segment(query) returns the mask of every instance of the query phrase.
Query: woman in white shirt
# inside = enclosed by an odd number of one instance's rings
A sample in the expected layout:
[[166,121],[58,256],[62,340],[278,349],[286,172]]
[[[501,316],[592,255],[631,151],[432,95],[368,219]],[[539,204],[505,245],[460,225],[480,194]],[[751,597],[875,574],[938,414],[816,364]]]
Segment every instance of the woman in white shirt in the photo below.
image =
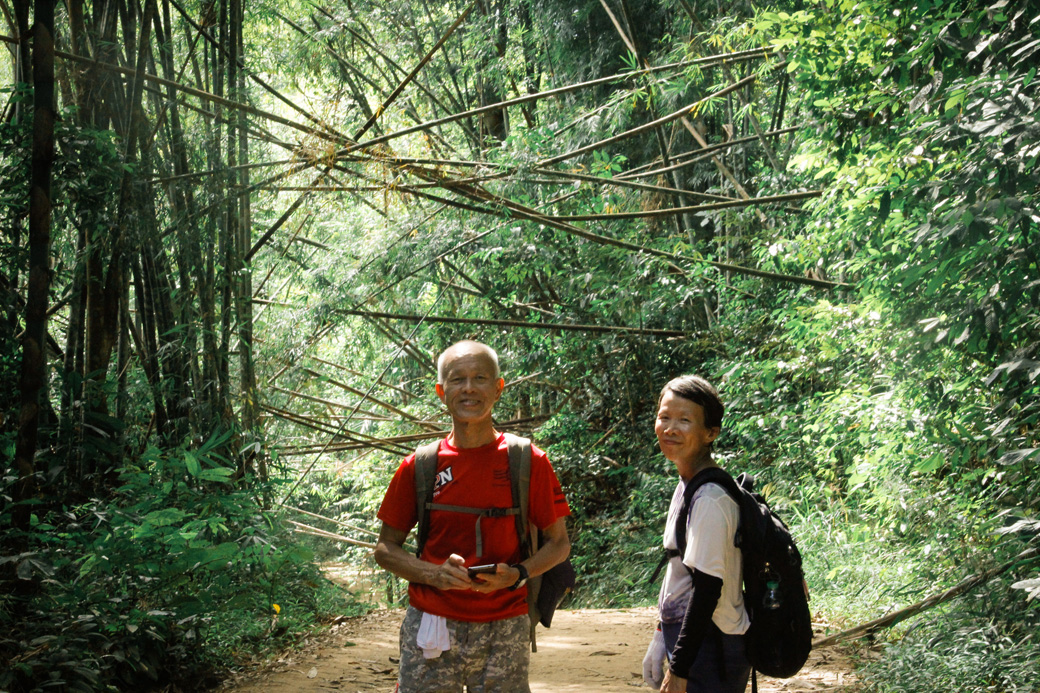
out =
[[[714,387],[699,376],[684,376],[671,380],[662,390],[654,429],[664,456],[675,465],[680,478],[673,495],[663,540],[670,555],[658,602],[660,626],[644,660],[644,677],[669,693],[743,693],[751,670],[745,655],[743,635],[750,623],[743,604],[740,551],[734,544],[739,518],[738,505],[719,484],[706,483],[696,490],[687,512],[685,553],[678,556],[676,530],[686,486],[700,472],[717,466],[712,459],[712,445],[720,432],[724,407]],[[667,663],[661,672],[661,661],[667,656]]]

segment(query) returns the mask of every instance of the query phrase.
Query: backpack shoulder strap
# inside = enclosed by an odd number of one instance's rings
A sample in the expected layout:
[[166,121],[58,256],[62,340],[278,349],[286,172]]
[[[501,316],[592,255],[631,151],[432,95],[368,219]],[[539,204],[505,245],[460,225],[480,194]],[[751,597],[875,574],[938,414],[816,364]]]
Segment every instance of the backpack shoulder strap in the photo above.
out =
[[420,557],[429,534],[430,507],[432,503],[439,449],[441,441],[439,439],[416,449],[414,463],[417,519],[417,541],[416,556]]
[[531,443],[529,439],[505,433],[509,462],[513,506],[518,510],[515,519],[518,536],[521,544],[522,554],[524,558],[531,556],[536,549],[532,546],[531,533],[528,529],[528,516],[530,489],[531,451]]
[[737,504],[739,511],[742,506],[742,491],[729,473],[718,467],[711,467],[696,474],[686,486],[676,524],[676,540],[679,558],[685,555],[686,543],[686,527],[693,498],[696,492],[705,484],[714,483],[722,487],[733,499]]
[[[742,489],[729,473],[718,467],[711,467],[698,473],[686,485],[676,522],[675,530],[677,549],[665,549],[664,554],[651,576],[650,584],[655,582],[662,569],[672,557],[679,557],[681,561],[686,549],[687,541],[685,528],[688,522],[690,508],[695,494],[704,485],[710,483],[716,483],[726,490],[737,504],[741,519],[743,518]],[[743,485],[745,475],[741,474],[741,485]],[[684,565],[688,571],[692,573],[688,567]],[[748,482],[753,484],[753,479]]]

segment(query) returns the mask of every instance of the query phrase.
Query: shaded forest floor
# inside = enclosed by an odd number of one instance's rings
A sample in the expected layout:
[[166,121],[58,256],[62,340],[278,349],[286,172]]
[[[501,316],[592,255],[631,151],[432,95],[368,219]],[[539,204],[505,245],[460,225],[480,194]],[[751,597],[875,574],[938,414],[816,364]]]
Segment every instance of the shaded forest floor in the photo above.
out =
[[[538,629],[538,653],[532,654],[530,680],[532,693],[584,692],[611,693],[650,689],[643,685],[641,663],[655,620],[654,607],[622,609],[588,609],[556,611],[552,629]],[[245,673],[226,683],[223,690],[239,693],[391,692],[396,681],[398,654],[398,631],[404,609],[380,609],[361,617],[344,619],[332,626],[328,633],[305,641],[300,649],[283,655],[257,671]],[[808,663],[795,678],[777,681],[760,678],[758,689],[764,693],[796,691],[854,691],[856,682],[852,661],[845,650],[830,648],[812,653]]]

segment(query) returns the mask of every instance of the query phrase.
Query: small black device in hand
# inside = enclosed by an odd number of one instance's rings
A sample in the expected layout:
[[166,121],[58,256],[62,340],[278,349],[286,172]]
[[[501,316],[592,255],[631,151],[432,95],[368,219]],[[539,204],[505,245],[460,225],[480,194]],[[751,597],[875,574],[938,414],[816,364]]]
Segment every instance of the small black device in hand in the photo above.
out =
[[485,565],[480,565],[468,567],[467,571],[470,578],[474,578],[482,574],[496,573],[497,569],[497,564],[483,564]]

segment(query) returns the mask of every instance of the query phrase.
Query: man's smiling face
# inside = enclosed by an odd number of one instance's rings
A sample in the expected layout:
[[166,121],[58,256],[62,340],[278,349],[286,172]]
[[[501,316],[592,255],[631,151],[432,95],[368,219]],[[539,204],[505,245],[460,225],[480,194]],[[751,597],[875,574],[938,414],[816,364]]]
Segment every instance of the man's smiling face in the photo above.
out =
[[481,350],[459,350],[451,355],[444,365],[444,382],[436,385],[437,394],[448,409],[455,423],[472,424],[490,420],[493,406],[500,398],[505,382],[496,375],[495,363],[489,354]]

